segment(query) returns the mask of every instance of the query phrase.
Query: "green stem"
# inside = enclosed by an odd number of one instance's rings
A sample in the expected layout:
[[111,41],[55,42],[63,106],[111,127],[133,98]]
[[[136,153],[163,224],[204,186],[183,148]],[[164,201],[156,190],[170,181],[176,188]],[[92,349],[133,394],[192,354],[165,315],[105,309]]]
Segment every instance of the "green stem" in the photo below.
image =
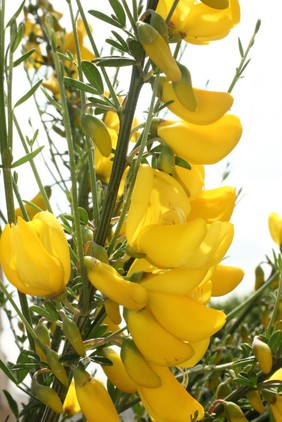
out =
[[108,248],[108,254],[110,255],[113,249],[121,228],[126,216],[127,211],[129,207],[139,167],[141,163],[143,156],[144,151],[147,143],[149,132],[150,132],[151,124],[154,114],[154,110],[157,91],[159,83],[159,73],[155,78],[152,95],[147,118],[143,133],[142,132],[142,137],[137,158],[134,163],[133,170],[131,176],[130,186],[117,224],[116,228]]
[[246,299],[239,305],[237,307],[227,314],[227,321],[231,320],[235,315],[241,311],[248,305],[251,303],[255,302],[270,285],[275,279],[279,274],[278,272],[275,272],[263,285],[248,298]]
[[[5,92],[4,82],[5,72],[5,0],[0,0],[0,144],[2,160],[3,170],[3,174],[5,194],[7,214],[7,218],[9,223],[15,222],[14,200],[13,195],[13,186],[11,170],[12,156],[12,151],[8,141],[8,137],[6,115]],[[10,115],[8,122],[11,117]]]
[[268,324],[268,329],[272,329],[276,319],[279,309],[279,305],[281,301],[282,295],[282,273],[280,273],[279,276],[279,281],[276,298],[274,308],[272,312],[271,317]]
[[255,29],[253,34],[250,40],[246,50],[242,55],[241,50],[240,52],[241,56],[241,60],[239,65],[236,69],[235,75],[228,89],[228,92],[231,93],[236,84],[241,77],[242,74],[244,70],[248,63],[249,62],[246,63],[247,58],[249,54],[249,52],[254,43],[256,35],[260,27],[261,22],[259,19],[256,23]]
[[[83,280],[86,280],[86,276],[84,262],[83,242],[81,229],[80,228],[80,220],[78,196],[77,179],[75,156],[74,146],[72,134],[70,118],[68,110],[67,98],[63,78],[63,67],[61,61],[60,62],[56,51],[55,38],[55,34],[52,26],[52,22],[47,22],[47,28],[48,34],[50,38],[50,42],[52,47],[53,57],[55,67],[59,85],[59,90],[61,99],[62,113],[66,133],[66,137],[68,148],[70,172],[71,184],[71,203],[74,221],[74,230],[76,238],[76,250],[79,258],[80,272]],[[82,306],[83,310],[88,309],[88,294],[87,283],[83,283],[82,290]]]
[[100,245],[104,245],[107,237],[114,208],[121,179],[126,166],[126,158],[130,133],[137,103],[140,90],[143,84],[143,80],[140,76],[139,70],[134,65],[132,72],[131,81],[128,95],[128,99],[125,107],[119,115],[120,119],[120,128],[117,145],[112,171],[100,220],[95,237],[95,241]]

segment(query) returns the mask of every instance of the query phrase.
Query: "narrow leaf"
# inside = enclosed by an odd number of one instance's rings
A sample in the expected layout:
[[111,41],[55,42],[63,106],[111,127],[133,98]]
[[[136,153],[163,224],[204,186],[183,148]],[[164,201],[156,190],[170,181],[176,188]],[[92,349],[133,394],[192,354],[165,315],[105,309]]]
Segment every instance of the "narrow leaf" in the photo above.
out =
[[13,67],[15,68],[16,67],[31,56],[35,50],[36,49],[32,49],[30,50],[25,53],[13,63]]
[[8,402],[9,406],[9,407],[12,411],[16,418],[18,417],[19,413],[18,405],[17,403],[12,396],[7,390],[3,390],[3,392]]
[[110,56],[108,57],[100,58],[95,60],[97,65],[97,66],[110,67],[117,67],[130,66],[136,64],[136,61],[133,59],[124,57],[116,56]]
[[185,160],[177,156],[175,158],[175,165],[180,166],[178,167],[182,167],[186,169],[191,170],[191,167],[189,163]]
[[11,22],[15,21],[20,14],[24,6],[25,0],[23,0],[16,12],[15,12],[11,18],[8,22],[6,26],[7,27],[8,27],[13,23]]
[[95,65],[91,62],[87,61],[82,61],[81,65],[82,69],[83,72],[88,81],[99,93],[99,94],[103,94],[104,90],[103,81],[99,71]]
[[22,97],[16,103],[14,107],[15,108],[20,105],[22,104],[26,101],[34,94],[41,84],[43,80],[44,79],[41,79]]
[[124,40],[122,36],[115,31],[112,31],[112,33],[117,39],[122,46],[123,44],[123,46],[126,52],[127,50],[128,52],[128,45],[126,41]]
[[116,49],[122,52],[126,52],[129,50],[125,50],[123,46],[118,42],[114,40],[110,39],[106,39],[105,41]]
[[81,91],[90,93],[95,94],[99,94],[99,91],[93,87],[80,81],[74,79],[69,77],[65,77],[64,80],[66,86],[76,89]]
[[10,368],[7,367],[1,359],[0,360],[0,368],[11,381],[15,384],[19,383],[18,382],[13,373],[10,369]]
[[43,145],[35,150],[27,154],[23,157],[16,161],[11,165],[11,168],[14,168],[19,166],[31,160],[32,159],[41,152],[44,147]]
[[122,25],[117,21],[105,14],[101,12],[94,10],[89,10],[89,14],[90,14],[95,17],[116,27],[121,28],[122,28]]
[[123,27],[125,27],[126,23],[126,15],[122,6],[119,2],[120,1],[114,0],[109,0],[109,2],[115,13],[118,20],[122,26]]
[[241,41],[239,37],[238,39],[238,43],[239,51],[242,58],[244,55],[243,47]]

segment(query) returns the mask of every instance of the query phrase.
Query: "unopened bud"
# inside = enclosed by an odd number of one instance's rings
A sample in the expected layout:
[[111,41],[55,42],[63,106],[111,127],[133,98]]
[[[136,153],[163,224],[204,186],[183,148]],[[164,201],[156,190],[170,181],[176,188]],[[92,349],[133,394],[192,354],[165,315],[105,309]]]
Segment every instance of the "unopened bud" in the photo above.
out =
[[61,315],[63,323],[62,325],[62,329],[67,339],[77,353],[79,355],[83,357],[84,357],[86,352],[85,349],[81,335],[78,327],[74,321],[67,317],[67,316],[64,311],[61,311]]
[[250,390],[246,395],[247,398],[249,402],[253,408],[255,410],[259,413],[263,413],[265,409],[260,396],[257,390]]
[[268,374],[271,371],[273,362],[272,356],[272,352],[270,348],[266,343],[261,340],[256,336],[253,341],[252,346],[253,353],[256,358],[260,368],[264,374]]
[[145,51],[148,56],[152,61],[161,71],[165,73],[169,80],[174,81],[180,80],[181,76],[180,70],[175,60],[172,55],[168,44],[161,35],[155,28],[148,24],[143,22],[137,22],[138,37]]
[[59,355],[53,350],[49,347],[47,345],[46,350],[46,356],[48,364],[50,368],[55,376],[63,385],[68,386],[68,377],[65,370],[64,366],[62,364],[59,360]]
[[224,408],[226,417],[229,422],[248,422],[248,420],[244,415],[242,411],[238,405],[232,402],[224,402]]
[[32,383],[33,389],[35,395],[38,399],[39,400],[47,406],[49,406],[54,412],[59,413],[57,414],[63,413],[63,405],[57,393],[51,388],[47,386],[39,384],[34,378]]

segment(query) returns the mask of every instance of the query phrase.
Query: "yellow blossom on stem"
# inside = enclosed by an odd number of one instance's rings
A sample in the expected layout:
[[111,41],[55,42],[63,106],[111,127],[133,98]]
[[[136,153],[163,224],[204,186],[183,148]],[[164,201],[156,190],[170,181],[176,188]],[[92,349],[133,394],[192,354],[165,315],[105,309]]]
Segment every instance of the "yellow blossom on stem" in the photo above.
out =
[[36,214],[30,222],[26,222],[19,216],[16,224],[6,225],[3,231],[0,244],[3,270],[9,282],[15,286],[20,292],[34,296],[53,297],[61,295],[64,291],[70,277],[70,256],[68,244],[65,234],[61,225],[54,215],[45,211]]
[[242,133],[242,128],[240,120],[237,116],[230,114],[226,114],[220,119],[209,125],[196,125],[183,121],[164,121],[159,124],[158,129],[158,135],[165,142],[166,142],[175,153],[177,155],[190,163],[203,164],[213,164],[221,160],[230,153],[240,140]]
[[138,390],[141,400],[149,414],[154,420],[162,422],[189,422],[196,412],[198,412],[197,421],[202,419],[204,416],[204,410],[200,403],[197,402],[187,391],[184,386],[180,384],[168,368],[165,368],[154,364],[150,364],[151,368],[161,378],[161,385],[156,388],[147,388],[139,386]]
[[193,88],[193,93],[198,106],[194,111],[188,108],[178,99],[172,82],[165,78],[161,78],[158,95],[162,102],[168,103],[167,108],[178,117],[193,124],[204,125],[213,123],[222,117],[231,107],[233,103],[233,97],[228,92],[221,92],[211,91]]
[[212,285],[212,296],[222,296],[232,291],[242,280],[244,276],[244,273],[242,269],[238,267],[222,265],[217,265],[211,277]]
[[269,216],[268,220],[269,230],[272,238],[275,243],[280,246],[282,245],[282,218],[276,213],[271,213]]
[[65,414],[72,416],[80,412],[81,411],[80,406],[78,402],[75,387],[74,380],[72,380],[69,386],[63,405],[63,410]]
[[[230,31],[240,20],[240,8],[238,0],[229,0],[229,6],[221,9],[212,7],[205,4],[196,2],[193,0],[180,0],[169,22],[169,32],[172,37],[178,34],[181,38],[190,43],[197,44],[206,44],[214,40],[218,40],[227,36]],[[172,0],[160,0],[156,10],[160,15],[166,18],[174,1]],[[212,4],[211,0],[209,3]]]

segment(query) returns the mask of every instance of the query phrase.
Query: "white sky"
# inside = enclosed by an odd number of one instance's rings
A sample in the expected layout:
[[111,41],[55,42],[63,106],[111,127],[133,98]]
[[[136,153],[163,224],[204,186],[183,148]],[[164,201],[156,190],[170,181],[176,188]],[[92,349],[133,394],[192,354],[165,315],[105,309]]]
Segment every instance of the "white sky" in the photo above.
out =
[[[244,74],[245,78],[239,81],[232,93],[235,99],[231,112],[240,116],[243,126],[243,135],[239,144],[227,159],[207,169],[206,187],[210,188],[218,186],[227,161],[231,163],[231,174],[225,183],[243,189],[242,197],[233,214],[232,221],[235,225],[235,237],[225,264],[241,266],[247,275],[236,292],[251,291],[253,287],[254,268],[264,258],[265,254],[271,254],[272,247],[276,248],[269,235],[267,220],[270,212],[275,211],[282,214],[282,197],[280,193],[280,182],[282,178],[281,155],[282,149],[282,123],[280,106],[282,95],[282,62],[280,57],[282,33],[281,21],[282,11],[282,0],[241,0],[241,23],[224,39],[205,46],[188,46],[186,64],[191,70],[194,87],[203,88],[209,79],[209,89],[218,90],[226,90],[229,86],[240,59],[237,40],[240,36],[244,48],[246,48],[255,26],[257,19],[261,18],[262,24],[250,54],[251,60]],[[22,195],[24,199],[29,199],[36,193],[37,189],[28,166],[24,165],[20,170]],[[97,21],[90,16],[89,20],[97,37],[107,37],[111,28],[104,24],[100,28]],[[23,82],[20,74],[16,73],[16,79],[14,96],[16,101],[28,89]],[[26,112],[30,112],[32,100],[17,110],[24,129],[26,124]],[[86,9],[103,9],[108,3],[94,0],[90,2],[85,1]],[[21,0],[7,2],[7,18],[17,7]],[[23,155],[19,148],[18,155]],[[28,127],[27,133],[31,133]]]

